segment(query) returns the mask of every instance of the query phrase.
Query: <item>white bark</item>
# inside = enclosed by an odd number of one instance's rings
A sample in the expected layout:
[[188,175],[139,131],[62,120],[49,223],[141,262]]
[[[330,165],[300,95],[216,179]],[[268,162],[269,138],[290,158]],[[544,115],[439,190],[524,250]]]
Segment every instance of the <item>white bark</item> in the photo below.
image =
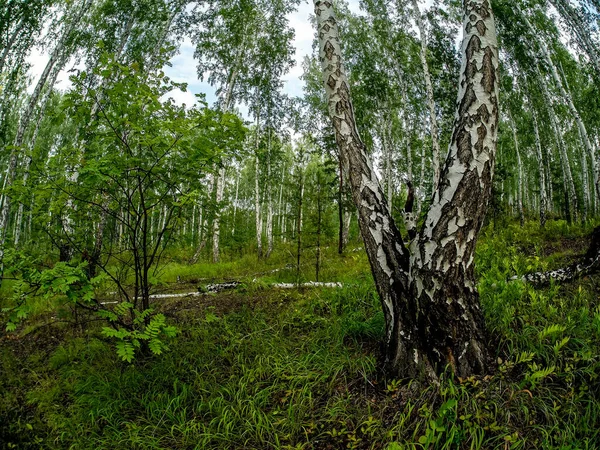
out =
[[0,74],[2,74],[11,49],[14,44],[19,36],[24,25],[23,19],[21,19],[9,37],[2,52],[0,56]]
[[223,200],[224,189],[225,179],[225,169],[223,166],[219,171],[216,183],[216,208],[215,215],[213,223],[213,262],[220,262],[220,250],[219,246],[220,230],[220,226],[221,204]]
[[532,107],[535,141],[536,156],[538,164],[538,169],[540,184],[540,223],[543,228],[546,222],[547,204],[548,203],[547,198],[545,174],[542,150],[541,142],[539,134],[539,128],[536,114]]
[[256,130],[255,153],[255,183],[254,187],[255,207],[255,222],[258,258],[261,258],[263,254],[262,249],[262,229],[263,227],[261,211],[260,192],[260,163],[258,154],[260,141],[259,134],[259,116],[257,113],[256,120]]
[[517,184],[517,206],[520,222],[522,227],[524,224],[523,197],[523,179],[524,175],[523,170],[523,166],[520,153],[518,140],[516,126],[512,118],[509,113],[509,120],[513,136],[513,138],[517,159],[518,170],[517,175],[518,179]]
[[569,29],[574,32],[579,45],[581,48],[587,55],[598,76],[600,76],[600,51],[596,43],[592,37],[591,31],[589,26],[585,24],[579,12],[572,6],[568,0],[550,0],[550,3],[559,11]]
[[237,207],[239,195],[239,185],[240,173],[238,170],[237,173],[235,181],[235,197],[233,205],[233,211],[232,236],[234,236],[235,235]]

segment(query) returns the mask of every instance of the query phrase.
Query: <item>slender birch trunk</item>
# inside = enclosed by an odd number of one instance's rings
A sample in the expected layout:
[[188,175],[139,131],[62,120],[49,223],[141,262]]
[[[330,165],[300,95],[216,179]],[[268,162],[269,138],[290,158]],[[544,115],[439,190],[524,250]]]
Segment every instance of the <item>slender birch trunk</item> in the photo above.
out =
[[235,197],[233,205],[232,236],[235,236],[236,220],[237,207],[239,195],[239,188],[240,172],[238,171],[236,176],[235,183]]
[[420,59],[425,83],[430,120],[430,133],[432,141],[433,167],[433,188],[432,192],[436,191],[440,176],[440,147],[438,137],[438,129],[436,109],[432,83],[427,61],[427,39],[423,22],[418,4],[418,0],[412,0],[413,13],[420,35]]
[[524,226],[524,220],[525,222],[523,207],[523,167],[519,148],[519,144],[517,134],[516,126],[510,114],[509,115],[509,120],[513,136],[513,139],[517,158],[517,162],[518,168],[517,175],[518,179],[517,186],[517,207],[521,226]]
[[541,227],[545,227],[546,221],[547,204],[546,181],[541,142],[539,134],[539,129],[537,117],[534,109],[532,108],[535,142],[536,156],[538,164],[538,169],[540,184],[540,223]]
[[582,151],[581,155],[582,159],[582,181],[583,189],[584,207],[583,222],[587,223],[588,219],[588,215],[591,208],[591,202],[589,184],[589,180],[587,160],[587,156],[585,151]]
[[217,178],[216,187],[216,206],[215,215],[213,223],[213,262],[218,263],[220,260],[220,250],[219,246],[220,232],[220,228],[221,204],[223,200],[224,189],[225,181],[225,168],[221,167]]
[[[225,179],[225,167],[222,167],[216,180],[216,192],[217,210],[215,211],[213,223],[213,262],[219,262],[220,258],[220,220],[221,216],[220,205],[223,199],[223,194]],[[231,71],[226,89],[224,100],[223,109],[224,112],[228,113],[233,105],[233,93],[242,61],[243,55],[245,51],[245,41],[243,41],[238,51],[235,63]]]
[[260,193],[260,163],[258,154],[259,152],[260,136],[259,131],[260,125],[259,118],[259,114],[257,111],[256,118],[256,126],[255,149],[255,183],[254,187],[255,207],[255,222],[258,258],[262,258],[263,254],[262,247],[262,224]]
[[[63,54],[59,62],[55,65],[47,81],[47,88],[40,103],[33,133],[28,143],[28,149],[26,152],[26,158],[22,182],[23,186],[26,186],[28,181],[32,159],[32,156],[37,140],[46,109],[52,94],[53,88],[60,72],[66,61],[67,54]],[[24,204],[20,201],[18,209],[14,237],[14,244],[15,248],[19,246],[21,234],[21,227],[23,215]]]
[[498,54],[493,16],[488,0],[469,0],[464,2],[464,33],[462,51],[463,61],[454,130],[443,174],[419,238],[412,241],[412,252],[408,251],[391,215],[386,199],[357,130],[351,101],[348,81],[342,64],[339,34],[332,3],[328,1],[314,0],[324,85],[340,155],[350,168],[349,177],[354,201],[359,213],[359,224],[386,320],[386,333],[383,366],[393,376],[435,378],[449,364],[460,377],[487,371],[488,357],[486,333],[475,284],[473,261],[475,245],[490,198],[496,148],[498,116]]
[[284,220],[283,196],[283,187],[285,183],[285,177],[286,167],[284,166],[282,170],[282,175],[279,193],[277,213],[278,218],[279,222],[279,227],[280,239],[285,239],[284,236],[285,232],[284,225],[285,218]]
[[301,173],[300,176],[299,197],[297,214],[295,223],[297,247],[296,284],[300,284],[301,263],[302,249],[302,233],[303,211],[303,201],[305,184],[304,181],[304,173]]

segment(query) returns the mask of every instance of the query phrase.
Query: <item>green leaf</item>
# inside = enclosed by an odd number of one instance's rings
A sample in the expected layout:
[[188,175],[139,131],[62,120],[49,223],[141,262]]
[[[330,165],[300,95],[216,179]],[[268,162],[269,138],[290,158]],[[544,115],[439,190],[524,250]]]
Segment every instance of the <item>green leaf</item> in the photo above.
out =
[[124,341],[119,341],[116,345],[118,355],[123,361],[130,362],[133,360],[135,354],[135,350],[132,344],[128,342]]

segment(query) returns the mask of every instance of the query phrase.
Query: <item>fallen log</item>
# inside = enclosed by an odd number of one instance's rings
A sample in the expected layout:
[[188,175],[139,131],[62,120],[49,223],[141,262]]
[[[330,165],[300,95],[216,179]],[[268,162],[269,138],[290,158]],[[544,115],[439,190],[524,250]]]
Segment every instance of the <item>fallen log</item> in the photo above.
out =
[[542,285],[549,284],[551,280],[562,282],[569,281],[600,271],[600,226],[595,228],[592,233],[590,246],[587,251],[582,260],[563,268],[545,272],[540,272],[532,273],[521,276],[513,276],[510,280],[519,280],[537,285]]
[[[235,281],[230,282],[209,284],[205,286],[199,286],[197,291],[182,293],[153,294],[148,297],[151,299],[159,299],[193,297],[201,296],[210,293],[217,293],[234,289],[243,284],[243,283]],[[276,289],[294,289],[299,287],[302,288],[316,288],[320,287],[325,288],[342,288],[343,284],[339,282],[306,282],[301,284],[291,283],[276,283],[268,285],[268,287]],[[99,303],[102,305],[116,304],[120,302],[116,301],[108,301]],[[115,292],[108,294],[117,294]]]

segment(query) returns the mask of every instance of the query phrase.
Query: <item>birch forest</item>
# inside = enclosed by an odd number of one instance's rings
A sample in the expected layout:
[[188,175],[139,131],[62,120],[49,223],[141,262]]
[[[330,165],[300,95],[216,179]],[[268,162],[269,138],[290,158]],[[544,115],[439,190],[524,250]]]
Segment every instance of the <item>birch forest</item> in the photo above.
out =
[[589,0],[0,0],[0,449],[375,449],[390,450],[513,449],[600,450],[600,2]]

